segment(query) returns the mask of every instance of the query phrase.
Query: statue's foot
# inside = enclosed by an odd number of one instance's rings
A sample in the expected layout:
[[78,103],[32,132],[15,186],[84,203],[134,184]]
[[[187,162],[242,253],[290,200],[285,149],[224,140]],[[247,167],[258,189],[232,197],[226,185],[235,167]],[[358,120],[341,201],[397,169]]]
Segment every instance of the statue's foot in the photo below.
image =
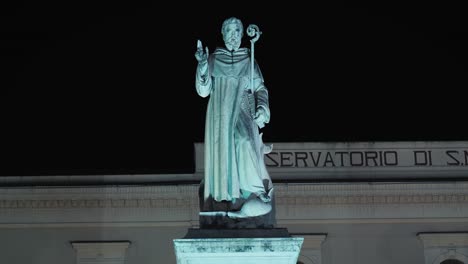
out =
[[261,216],[269,213],[272,209],[271,198],[265,193],[261,193],[263,194],[258,195],[258,198],[250,199],[246,202],[243,205],[239,211],[231,211],[227,212],[227,216],[231,218],[249,218]]
[[211,211],[207,212],[200,212],[199,215],[202,216],[226,216],[227,214],[226,212],[222,211]]

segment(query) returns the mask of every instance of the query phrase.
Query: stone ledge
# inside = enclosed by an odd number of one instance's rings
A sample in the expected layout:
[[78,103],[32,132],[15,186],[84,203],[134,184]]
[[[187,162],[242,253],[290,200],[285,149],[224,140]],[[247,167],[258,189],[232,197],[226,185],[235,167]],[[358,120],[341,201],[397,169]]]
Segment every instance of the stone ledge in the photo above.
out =
[[273,252],[294,252],[299,253],[301,247],[303,242],[303,238],[295,237],[291,237],[287,238],[229,238],[195,239],[174,239],[174,242],[176,253],[186,253],[201,254],[220,253],[224,254],[229,253],[239,253],[239,254],[264,252],[268,253]]
[[303,238],[294,237],[287,237],[283,238],[230,238],[196,239],[174,239],[174,244],[175,252],[178,264],[208,264],[231,263],[254,264],[260,264],[264,263],[271,264],[296,264],[301,248],[303,242]]
[[189,228],[187,233],[183,239],[191,239],[214,238],[278,238],[291,237],[291,236],[286,228],[257,229],[203,229]]

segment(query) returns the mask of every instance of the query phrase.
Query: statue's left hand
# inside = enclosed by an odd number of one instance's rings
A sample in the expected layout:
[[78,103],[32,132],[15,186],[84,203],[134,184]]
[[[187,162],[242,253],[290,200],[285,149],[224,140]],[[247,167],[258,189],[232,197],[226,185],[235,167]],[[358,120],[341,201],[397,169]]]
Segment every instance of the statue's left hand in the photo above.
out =
[[264,108],[262,107],[258,107],[255,114],[254,119],[257,125],[261,128],[263,128],[265,125],[267,119],[266,117],[266,113]]

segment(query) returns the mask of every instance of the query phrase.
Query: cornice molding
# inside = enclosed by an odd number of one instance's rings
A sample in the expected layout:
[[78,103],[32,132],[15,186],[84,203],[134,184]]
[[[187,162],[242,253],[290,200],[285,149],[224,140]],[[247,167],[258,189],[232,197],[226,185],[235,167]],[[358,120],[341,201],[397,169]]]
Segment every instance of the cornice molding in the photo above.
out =
[[[17,224],[24,225],[64,224],[81,226],[92,223],[105,223],[109,225],[121,223],[158,225],[178,226],[182,225],[197,226],[199,208],[198,185],[169,185],[165,186],[101,186],[79,187],[48,187],[0,188],[0,226],[6,228],[11,228]],[[387,219],[391,222],[405,221],[409,219],[420,221],[437,218],[446,221],[468,218],[468,184],[461,182],[449,183],[422,183],[324,184],[275,184],[275,197],[276,217],[278,224],[293,224],[339,221],[343,222],[357,221],[361,223],[368,221],[374,222]]]
[[424,247],[468,247],[468,233],[419,233],[418,236],[424,244]]
[[[93,208],[191,208],[193,204],[193,199],[183,198],[146,198],[140,199],[136,198],[96,199],[79,198],[73,199],[36,199],[12,199],[0,200],[0,209],[66,209]],[[372,195],[322,196],[313,195],[302,197],[294,197],[288,196],[286,197],[276,196],[276,206],[303,205],[374,205],[397,204],[468,204],[468,195],[460,194],[439,194],[437,195]],[[198,206],[198,202],[194,203]]]
[[[148,208],[187,208],[198,205],[198,185],[170,185],[166,186],[135,186],[113,187],[68,187],[46,188],[0,188],[0,209],[43,208]],[[275,201],[277,206],[290,205],[337,205],[421,204],[457,204],[468,203],[468,184],[456,182],[455,183],[401,184],[296,184],[276,184],[275,189]]]

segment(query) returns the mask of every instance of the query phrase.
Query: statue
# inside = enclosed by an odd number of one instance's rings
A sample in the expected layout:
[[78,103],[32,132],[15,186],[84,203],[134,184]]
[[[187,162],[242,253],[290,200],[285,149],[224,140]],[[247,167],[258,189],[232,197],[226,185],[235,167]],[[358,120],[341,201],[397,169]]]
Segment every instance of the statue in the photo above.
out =
[[239,19],[233,17],[226,19],[223,23],[221,31],[226,48],[218,48],[210,55],[208,47],[203,49],[202,41],[198,40],[195,55],[198,62],[195,84],[197,93],[202,97],[209,97],[206,116],[205,133],[205,173],[201,193],[201,216],[215,216],[233,219],[252,218],[263,216],[271,212],[273,187],[264,162],[264,154],[270,152],[272,147],[264,145],[259,129],[270,121],[270,113],[268,95],[260,69],[254,59],[254,44],[258,39],[261,33],[256,25],[250,25],[247,29],[247,34],[252,37],[251,42],[251,52],[246,48],[240,48],[243,32],[243,25]]

